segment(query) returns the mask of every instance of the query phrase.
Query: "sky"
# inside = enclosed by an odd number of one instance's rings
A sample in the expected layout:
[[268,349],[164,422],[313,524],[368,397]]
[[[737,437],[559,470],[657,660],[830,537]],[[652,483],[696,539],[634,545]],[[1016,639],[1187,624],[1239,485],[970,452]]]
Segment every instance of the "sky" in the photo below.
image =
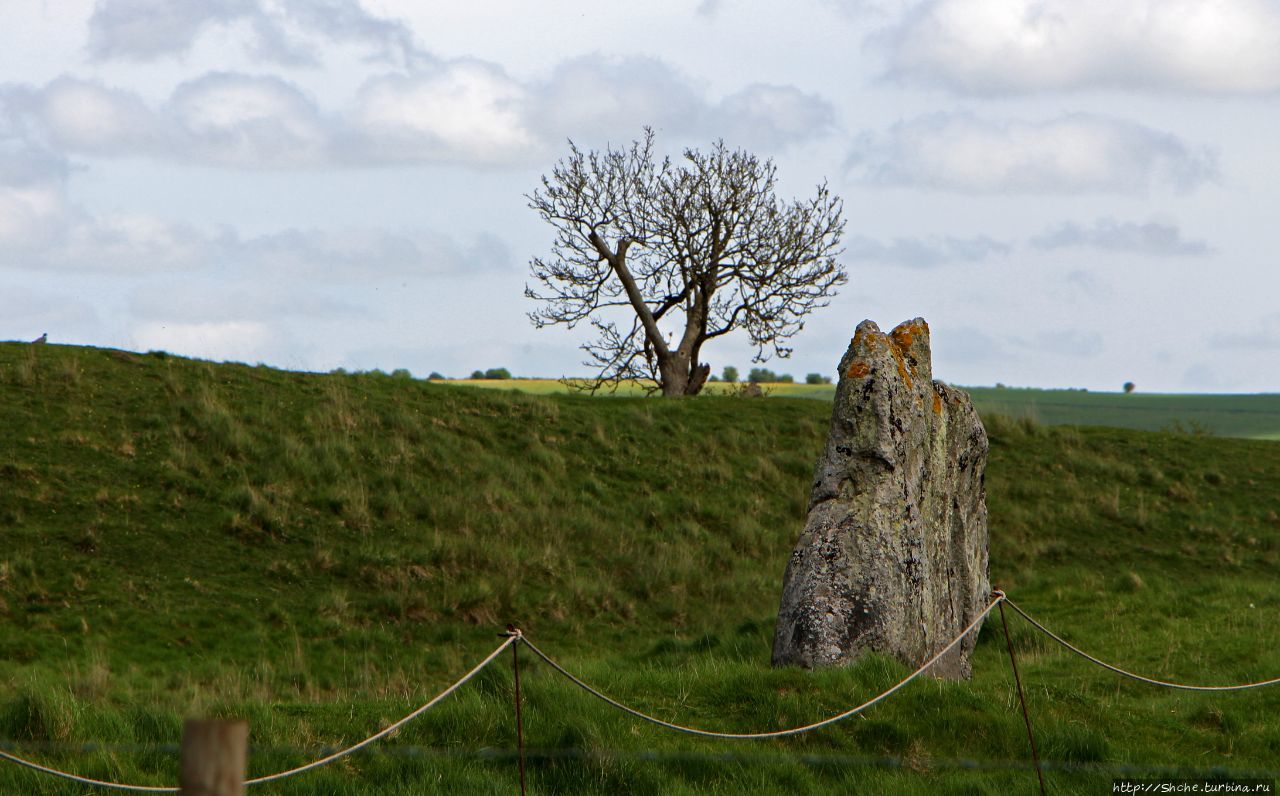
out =
[[[857,323],[868,317],[885,329],[921,315],[932,327],[934,376],[950,383],[1118,390],[1128,380],[1151,392],[1280,392],[1280,0],[651,0],[645,3],[500,0],[7,0],[0,35],[0,338],[148,350],[301,370],[407,370],[458,377],[497,366],[523,376],[583,375],[585,329],[535,329],[526,316],[530,258],[549,255],[554,232],[529,209],[527,197],[574,142],[587,149],[627,145],[651,125],[665,155],[723,142],[775,161],[782,199],[810,197],[823,180],[844,200],[846,284],[792,341],[793,356],[764,363],[779,373],[833,375]],[[709,343],[702,353],[714,371],[751,368],[754,346],[739,332]]]

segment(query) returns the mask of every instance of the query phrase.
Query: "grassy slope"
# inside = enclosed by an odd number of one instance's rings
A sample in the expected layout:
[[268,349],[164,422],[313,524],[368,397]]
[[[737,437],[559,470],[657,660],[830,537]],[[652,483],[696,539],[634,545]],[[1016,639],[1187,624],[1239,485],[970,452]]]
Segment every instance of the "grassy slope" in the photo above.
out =
[[[359,737],[409,710],[493,648],[496,626],[515,620],[542,646],[625,700],[668,717],[740,731],[803,723],[846,707],[900,677],[903,669],[880,659],[840,672],[771,671],[767,659],[782,567],[802,523],[809,477],[830,410],[818,401],[716,398],[674,402],[495,393],[379,376],[310,375],[85,349],[0,344],[0,735],[33,755],[88,773],[162,784],[174,779],[173,753],[134,748],[175,742],[184,712],[247,715],[258,746],[254,774],[307,760],[304,749]],[[1192,681],[1229,682],[1280,674],[1280,596],[1273,577],[1280,553],[1280,444],[1115,430],[1057,429],[991,417],[992,457],[988,473],[993,581],[1087,648],[1134,669]],[[562,750],[533,760],[531,780],[543,792],[801,790],[837,786],[853,792],[1004,792],[1027,785],[1026,770],[957,770],[951,760],[1025,761],[1026,753],[1001,640],[987,623],[971,683],[915,685],[863,718],[803,739],[742,746],[669,736],[590,704],[540,666],[528,671],[528,741],[536,748]],[[1045,758],[1086,768],[1050,772],[1058,790],[1091,792],[1113,775],[1087,769],[1096,763],[1271,768],[1280,753],[1277,689],[1229,695],[1174,694],[1118,681],[1048,647],[1012,617]],[[506,673],[497,669],[394,741],[445,749],[443,757],[373,755],[257,793],[417,793],[424,781],[457,790],[511,789],[511,760],[476,757],[473,750],[512,745]],[[0,792],[72,793],[58,783],[0,764]],[[796,754],[890,759],[894,766],[805,765]],[[121,744],[116,750],[73,755],[67,744]],[[725,751],[745,759],[689,759]]]
[[[982,413],[1031,419],[1040,424],[1108,426],[1152,431],[1191,430],[1223,436],[1260,439],[1280,439],[1280,394],[1226,395],[1101,393],[1069,390],[1016,389],[981,387],[965,387]],[[459,381],[450,383],[494,389],[513,389],[534,394],[567,393],[567,388],[555,379],[518,379],[498,381]],[[834,385],[791,384],[767,384],[765,388],[771,397],[792,397],[830,401],[834,395]],[[709,392],[719,394],[733,390],[735,386],[712,382],[706,387]],[[643,391],[626,385],[619,392],[624,395],[638,395]]]
[[1079,391],[981,388],[969,388],[980,411],[1030,418],[1040,423],[1110,426],[1156,431],[1180,428],[1201,430],[1222,436],[1268,439],[1280,439],[1280,394],[1230,395],[1195,395],[1099,393]]

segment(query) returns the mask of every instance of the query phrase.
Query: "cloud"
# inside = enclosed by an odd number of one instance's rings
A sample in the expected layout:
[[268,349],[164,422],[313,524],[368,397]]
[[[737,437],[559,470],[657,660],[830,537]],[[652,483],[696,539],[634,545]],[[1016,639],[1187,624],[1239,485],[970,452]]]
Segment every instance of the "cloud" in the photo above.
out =
[[824,4],[833,8],[851,18],[859,21],[869,20],[875,23],[882,23],[886,21],[898,21],[902,19],[903,15],[921,5],[921,0],[824,0]]
[[89,21],[89,56],[98,61],[124,60],[145,62],[186,55],[206,33],[221,28],[237,28],[242,33],[247,52],[256,59],[291,66],[318,66],[320,51],[335,44],[355,44],[368,51],[372,57],[409,68],[434,62],[434,58],[419,47],[405,23],[368,13],[357,0],[99,0]]
[[1192,190],[1217,177],[1216,159],[1210,151],[1190,146],[1174,136],[1128,121],[1094,114],[1073,114],[1042,122],[985,120],[968,113],[935,113],[896,123],[884,134],[864,134],[855,144],[846,164],[854,178],[873,184],[906,186],[969,193],[1143,193],[1158,185],[1184,192]]
[[564,61],[557,66],[548,81],[532,88],[536,95],[534,118],[538,127],[551,141],[560,141],[567,137],[594,140],[618,135],[635,136],[645,124],[663,132],[678,134],[700,130],[708,113],[708,105],[687,80],[666,62],[656,58],[637,56],[618,58],[599,55],[589,55]]
[[754,149],[777,150],[793,142],[823,135],[834,129],[835,113],[833,106],[817,94],[805,93],[793,86],[753,84],[721,101],[712,113],[713,134],[729,141]]
[[[568,136],[598,144],[634,138],[646,123],[675,138],[723,137],[732,145],[777,150],[793,142],[826,135],[834,128],[834,110],[825,99],[790,86],[753,84],[715,103],[705,99],[681,76],[661,61],[645,58],[613,59],[593,56],[563,63],[545,83],[524,83],[513,78],[498,65],[466,57],[403,73],[382,74],[366,81],[348,106],[328,111],[294,83],[279,77],[217,71],[180,83],[167,100],[152,108],[137,93],[65,75],[41,87],[14,85],[0,87],[0,123],[61,162],[67,154],[103,157],[141,157],[245,169],[343,168],[406,163],[448,163],[490,167],[521,166],[546,161]],[[29,167],[0,150],[0,173]]]
[[994,255],[1008,255],[1012,250],[1012,245],[983,236],[968,238],[942,237],[929,238],[900,237],[887,244],[862,236],[856,236],[846,242],[844,258],[855,261],[862,260],[920,268],[927,268],[953,262],[978,262]]
[[1094,302],[1112,297],[1114,293],[1110,285],[1098,278],[1095,274],[1083,269],[1075,269],[1064,274],[1061,280],[1072,293],[1071,298],[1078,300],[1085,299]]
[[382,76],[363,85],[351,115],[351,127],[363,150],[361,157],[390,162],[447,160],[489,165],[516,163],[529,158],[539,143],[528,122],[529,91],[496,65],[468,59],[454,61],[423,74]]
[[1053,250],[1067,248],[1095,248],[1104,250],[1164,257],[1177,256],[1205,256],[1213,251],[1204,241],[1185,239],[1177,226],[1153,221],[1145,223],[1119,222],[1110,218],[1099,219],[1089,228],[1070,222],[1031,238],[1031,246],[1044,250]]
[[567,139],[594,141],[629,139],[647,125],[669,136],[723,138],[731,145],[776,150],[795,142],[825,135],[834,129],[835,109],[825,98],[788,85],[752,84],[717,101],[706,98],[687,77],[661,59],[640,56],[618,57],[591,55],[571,59],[558,65],[548,82],[529,85],[532,122],[549,145]]
[[209,264],[212,252],[208,236],[190,225],[175,223],[144,215],[112,215],[101,218],[90,218],[79,213],[68,225],[62,239],[41,253],[35,260],[45,266],[66,269],[119,272],[176,271],[189,270]]
[[1219,93],[1271,92],[1280,89],[1280,7],[1272,0],[931,0],[909,14],[880,43],[888,49],[889,77],[976,94],[1013,93],[1091,88],[1153,89]]
[[185,53],[203,31],[214,25],[227,23],[251,16],[259,9],[255,0],[99,0],[89,21],[89,53],[97,60],[122,59],[144,61]]
[[357,0],[284,0],[283,7],[284,17],[304,30],[319,35],[332,42],[360,43],[371,49],[375,58],[410,68],[434,63],[436,59],[420,47],[408,25],[401,21],[378,16],[368,13]]
[[[453,274],[509,268],[513,257],[503,241],[486,233],[467,241],[423,230],[397,232],[381,229],[292,229],[246,238],[230,229],[206,229],[140,214],[91,214],[70,199],[68,189],[70,167],[64,158],[33,142],[28,130],[13,124],[10,109],[0,94],[0,267],[31,271],[63,270],[125,274],[188,272],[214,267],[300,275],[330,282],[376,279],[409,274]],[[261,104],[277,100],[271,81],[244,86],[236,81],[214,88],[232,100],[209,112],[179,113],[212,158],[244,164],[255,146],[279,146],[257,138],[273,132],[282,137],[291,135],[299,149],[312,138],[286,129],[277,119],[266,125],[257,125]],[[298,99],[285,93],[285,105]]]
[[1261,319],[1250,329],[1238,329],[1213,335],[1209,340],[1212,348],[1223,350],[1280,351],[1280,314],[1272,314]]
[[126,155],[155,148],[162,144],[164,137],[159,120],[140,97],[133,93],[107,87],[97,82],[63,76],[56,79],[39,91],[24,89],[10,92],[10,99],[38,119],[50,143],[62,150],[89,155]]
[[216,72],[182,84],[176,88],[164,111],[175,127],[171,142],[174,151],[181,157],[224,165],[247,167],[281,167],[316,164],[330,159],[329,149],[334,136],[334,123],[323,116],[316,104],[294,85],[279,78]]
[[65,157],[30,139],[10,105],[0,93],[0,267],[12,260],[22,260],[56,238],[60,233],[70,210],[65,187],[71,168]]

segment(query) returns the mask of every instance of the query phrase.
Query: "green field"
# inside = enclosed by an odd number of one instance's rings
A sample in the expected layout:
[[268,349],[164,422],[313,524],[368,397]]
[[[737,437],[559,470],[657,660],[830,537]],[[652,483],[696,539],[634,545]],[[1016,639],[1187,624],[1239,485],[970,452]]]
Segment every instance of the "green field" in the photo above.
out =
[[[297,765],[407,714],[493,649],[507,621],[587,680],[640,709],[678,722],[741,733],[803,724],[840,711],[886,688],[907,670],[879,657],[839,671],[772,670],[767,663],[783,568],[803,523],[812,468],[831,413],[823,401],[718,397],[678,401],[498,392],[375,374],[307,374],[74,347],[0,344],[0,748],[93,777],[172,785],[183,715],[232,715],[250,719],[253,776]],[[988,414],[992,581],[1073,642],[1126,668],[1168,679],[1220,685],[1279,676],[1280,444],[1254,440],[1062,426]],[[998,620],[983,626],[969,683],[918,681],[859,718],[792,740],[735,743],[673,735],[598,704],[522,653],[531,793],[1034,793],[1034,780]],[[1119,774],[1278,772],[1280,688],[1221,694],[1170,692],[1120,679],[1066,654],[1010,616],[1051,793],[1106,793]],[[512,793],[517,787],[509,669],[497,666],[373,750],[251,794]],[[60,794],[93,792],[0,762],[0,793]]]
[[[980,412],[1029,419],[1044,425],[1108,426],[1153,431],[1169,431],[1246,438],[1280,440],[1280,393],[1239,395],[1104,393],[1075,390],[1053,390],[1018,388],[963,387],[971,396]],[[569,387],[554,379],[514,379],[510,380],[461,380],[442,383],[543,394],[570,393]],[[835,386],[790,383],[762,384],[768,397],[793,397],[830,401],[834,395]],[[706,389],[708,393],[717,395],[736,390],[737,386],[711,382]],[[627,384],[617,394],[628,396],[643,395],[643,389]]]

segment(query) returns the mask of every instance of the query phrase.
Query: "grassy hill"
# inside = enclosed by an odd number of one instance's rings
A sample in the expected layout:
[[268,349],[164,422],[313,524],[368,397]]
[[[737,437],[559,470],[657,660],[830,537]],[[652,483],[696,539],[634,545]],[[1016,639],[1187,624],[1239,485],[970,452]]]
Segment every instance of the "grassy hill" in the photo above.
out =
[[[1117,393],[1077,390],[988,387],[962,387],[970,393],[977,408],[984,414],[998,414],[1017,419],[1026,418],[1045,425],[1105,426],[1153,431],[1176,431],[1242,438],[1280,440],[1280,393],[1236,395]],[[508,380],[459,380],[444,383],[493,389],[504,389],[543,395],[568,393],[569,389],[556,379],[512,379]],[[835,385],[814,385],[794,383],[764,384],[765,392],[771,397],[805,398],[830,402],[834,396]],[[738,385],[711,382],[705,389],[709,394],[722,395],[738,390]],[[617,394],[628,396],[642,395],[644,391],[633,385],[623,385]]]
[[[0,344],[0,745],[86,775],[171,785],[182,715],[238,715],[250,718],[255,776],[312,759],[321,747],[357,740],[415,708],[496,646],[496,632],[509,620],[589,681],[655,715],[722,730],[751,731],[807,723],[863,701],[906,673],[897,663],[875,658],[842,672],[772,671],[767,662],[783,567],[803,522],[810,475],[831,410],[824,402],[788,399],[609,400],[487,391],[379,375],[316,375],[83,348]],[[1189,435],[1054,427],[988,416],[992,581],[1085,649],[1128,668],[1179,681],[1229,683],[1279,675],[1280,444]],[[713,792],[1030,793],[1033,780],[998,621],[986,623],[969,683],[916,683],[862,717],[795,740],[742,744],[674,736],[608,711],[524,656],[531,788],[535,792]],[[1120,680],[1063,654],[1011,616],[1043,757],[1054,792],[1099,793],[1119,771],[1275,770],[1280,754],[1280,688],[1233,694],[1178,694]],[[511,792],[516,782],[508,673],[497,667],[374,752],[254,793]],[[83,792],[0,761],[0,792],[62,794]]]

